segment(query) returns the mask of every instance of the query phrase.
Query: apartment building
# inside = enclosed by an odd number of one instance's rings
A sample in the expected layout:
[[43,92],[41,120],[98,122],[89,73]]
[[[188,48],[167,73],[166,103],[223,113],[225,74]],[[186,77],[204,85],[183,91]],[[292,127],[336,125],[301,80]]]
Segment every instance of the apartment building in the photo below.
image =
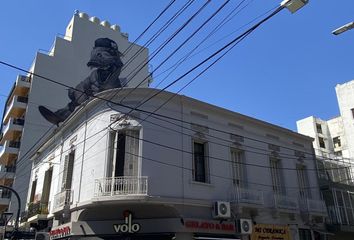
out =
[[[0,161],[1,167],[0,182],[13,187],[23,200],[21,211],[25,209],[25,200],[27,196],[31,169],[31,162],[28,157],[32,154],[35,145],[40,143],[44,136],[48,135],[55,129],[55,125],[48,122],[40,113],[39,106],[55,111],[64,107],[72,97],[69,87],[76,87],[82,82],[93,77],[93,73],[98,73],[90,69],[97,67],[97,63],[90,60],[97,49],[109,46],[113,50],[119,53],[121,64],[130,60],[128,65],[119,70],[121,85],[135,86],[143,80],[141,87],[147,87],[151,78],[147,65],[141,65],[138,72],[136,67],[147,59],[148,53],[147,49],[132,43],[128,39],[128,34],[121,31],[119,26],[111,24],[107,21],[102,21],[98,18],[82,12],[76,12],[70,21],[63,35],[56,36],[52,47],[47,51],[41,50],[37,53],[28,73],[17,77],[13,87],[8,96],[4,110],[2,122],[0,143],[2,147],[0,154]],[[5,211],[8,207],[11,194],[4,190],[0,190],[0,211]],[[15,212],[17,208],[17,202],[14,197],[11,202],[11,212]],[[62,86],[46,81],[42,77],[62,84]],[[129,47],[131,51],[121,55]],[[140,52],[133,60],[132,56],[138,52]],[[130,76],[134,72],[134,77]]]
[[329,216],[328,229],[336,234],[330,239],[353,239],[354,233],[354,213],[353,209],[354,205],[354,180],[353,176],[354,162],[354,130],[353,126],[354,120],[354,80],[343,84],[339,84],[335,87],[340,111],[340,116],[327,120],[327,121],[313,116],[297,121],[298,132],[314,138],[313,144],[317,156],[318,176],[322,194],[327,205]]
[[[287,239],[325,239],[325,219],[327,215],[326,207],[320,196],[311,138],[265,122],[184,96],[164,91],[136,110],[131,112],[142,99],[157,93],[158,89],[140,88],[127,95],[131,89],[127,88],[118,92],[114,89],[101,92],[81,106],[31,154],[32,166],[26,210],[21,219],[22,227],[34,227],[40,232],[47,232],[52,239],[83,238],[111,239],[116,238],[135,239],[259,239],[263,237]],[[117,93],[113,101],[118,101],[123,96],[127,96],[120,106],[109,104],[101,99],[110,97],[113,93]],[[169,99],[168,103],[155,114],[150,114]]]
[[[3,115],[3,123],[1,127],[1,134],[0,143],[2,147],[0,154],[0,162],[1,166],[0,173],[0,184],[5,186],[12,187],[16,166],[16,161],[18,158],[19,151],[24,124],[24,115],[28,102],[27,96],[30,89],[30,77],[22,76],[18,76],[14,85],[12,88],[11,93],[6,102]],[[11,197],[11,192],[5,189],[1,189],[0,200],[0,212],[7,210]]]

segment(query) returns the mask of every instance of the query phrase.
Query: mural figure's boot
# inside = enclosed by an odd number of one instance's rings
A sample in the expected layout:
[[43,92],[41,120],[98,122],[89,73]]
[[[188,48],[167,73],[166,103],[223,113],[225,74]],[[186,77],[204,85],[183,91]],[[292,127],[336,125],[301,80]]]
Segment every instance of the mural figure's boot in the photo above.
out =
[[47,108],[43,106],[39,106],[38,109],[42,116],[48,121],[58,126],[59,126],[59,123],[64,121],[72,112],[69,108],[70,107],[67,107],[60,109],[55,112],[53,112]]

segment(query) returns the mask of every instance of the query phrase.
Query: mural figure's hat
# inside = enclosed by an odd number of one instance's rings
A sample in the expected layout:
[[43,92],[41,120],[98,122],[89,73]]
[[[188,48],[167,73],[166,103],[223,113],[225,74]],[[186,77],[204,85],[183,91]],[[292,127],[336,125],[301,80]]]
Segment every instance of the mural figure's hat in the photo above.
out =
[[112,50],[118,54],[116,55],[122,55],[122,53],[118,51],[118,46],[115,41],[112,40],[108,38],[99,38],[95,40],[94,47],[101,47],[108,48]]

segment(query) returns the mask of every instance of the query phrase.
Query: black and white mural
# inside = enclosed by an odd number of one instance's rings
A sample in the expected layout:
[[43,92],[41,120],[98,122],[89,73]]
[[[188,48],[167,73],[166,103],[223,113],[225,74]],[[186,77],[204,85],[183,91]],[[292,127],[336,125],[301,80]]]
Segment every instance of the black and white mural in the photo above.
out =
[[57,125],[65,120],[75,109],[78,106],[87,100],[92,96],[102,91],[114,88],[119,88],[123,86],[120,77],[120,75],[123,64],[121,60],[121,54],[118,49],[116,42],[108,38],[99,38],[94,41],[94,46],[91,52],[91,56],[87,64],[87,66],[93,69],[89,76],[83,80],[73,89],[68,89],[68,95],[70,102],[64,107],[54,112],[43,106],[38,107],[39,111],[44,118],[51,123]]

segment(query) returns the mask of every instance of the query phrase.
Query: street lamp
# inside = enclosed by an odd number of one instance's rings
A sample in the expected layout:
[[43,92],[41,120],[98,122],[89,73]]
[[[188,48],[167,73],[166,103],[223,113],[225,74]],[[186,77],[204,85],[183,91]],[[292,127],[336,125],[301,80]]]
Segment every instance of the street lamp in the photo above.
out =
[[354,28],[354,22],[349,22],[351,23],[348,23],[338,28],[331,32],[333,33],[331,34],[338,35],[344,32]]
[[285,7],[292,13],[294,13],[305,5],[310,1],[308,0],[284,0],[281,2],[281,6]]

